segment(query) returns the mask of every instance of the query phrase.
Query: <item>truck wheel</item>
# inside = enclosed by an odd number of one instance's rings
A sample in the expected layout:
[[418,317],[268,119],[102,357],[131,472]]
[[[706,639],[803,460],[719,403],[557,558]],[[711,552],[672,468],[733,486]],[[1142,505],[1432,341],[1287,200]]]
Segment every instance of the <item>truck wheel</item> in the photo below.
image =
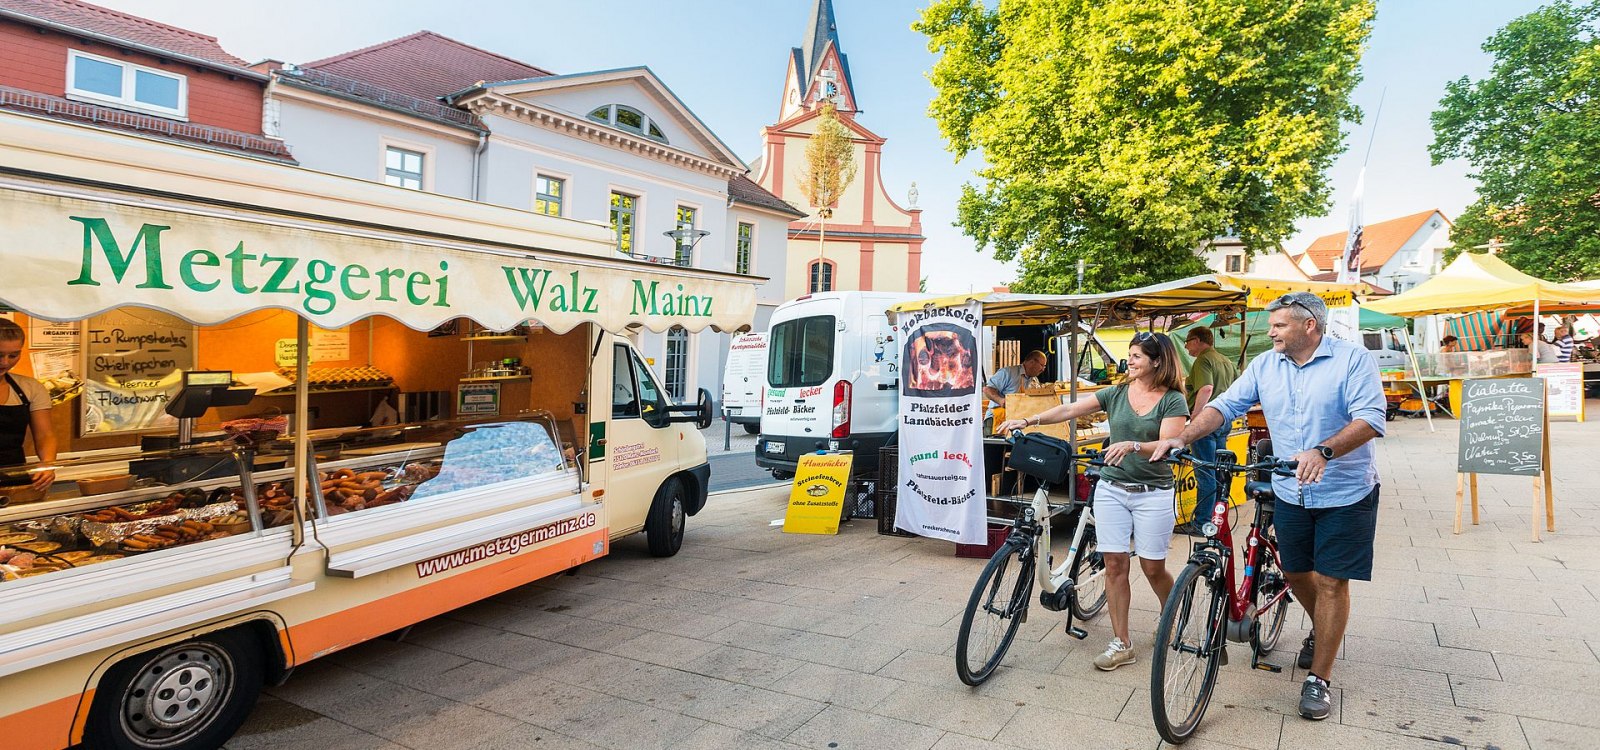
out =
[[112,667],[100,681],[85,727],[85,746],[91,750],[208,750],[223,746],[244,723],[257,700],[263,683],[263,657],[259,645],[240,631],[220,631],[128,658]]
[[751,435],[755,435],[759,434],[760,430],[759,424],[744,424],[743,428],[746,433]]
[[657,492],[646,519],[645,529],[650,553],[657,557],[669,557],[675,555],[681,547],[686,523],[685,490],[682,482],[675,478],[665,482]]
[[793,479],[795,475],[794,472],[781,469],[772,469],[771,473],[775,481],[789,481]]

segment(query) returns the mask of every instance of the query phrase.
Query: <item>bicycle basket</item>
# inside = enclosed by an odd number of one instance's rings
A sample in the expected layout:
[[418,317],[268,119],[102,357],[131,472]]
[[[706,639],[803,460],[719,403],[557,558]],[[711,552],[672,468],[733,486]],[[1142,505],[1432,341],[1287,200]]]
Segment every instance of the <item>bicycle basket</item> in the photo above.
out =
[[1032,433],[1021,436],[1013,444],[1007,467],[1051,485],[1065,485],[1073,468],[1071,447],[1067,441],[1042,434]]

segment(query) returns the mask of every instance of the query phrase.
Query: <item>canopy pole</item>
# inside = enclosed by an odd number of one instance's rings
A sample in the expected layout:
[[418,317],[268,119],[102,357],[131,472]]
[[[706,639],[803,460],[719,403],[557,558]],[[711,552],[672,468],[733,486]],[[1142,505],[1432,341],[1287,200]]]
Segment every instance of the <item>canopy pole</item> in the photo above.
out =
[[[1076,402],[1078,394],[1078,337],[1080,322],[1079,307],[1071,307],[1069,341],[1069,353],[1070,371],[1066,374],[1069,379],[1069,402]],[[1069,451],[1073,456],[1078,454],[1077,431],[1077,419],[1070,419],[1067,424]],[[1075,501],[1077,497],[1077,473],[1074,469],[1068,473],[1067,493],[1070,500]]]
[[1536,378],[1539,372],[1538,345],[1542,338],[1540,334],[1541,321],[1540,316],[1540,301],[1539,296],[1536,292],[1533,299],[1532,320],[1533,341],[1529,348],[1530,357],[1532,361],[1531,372]]
[[1406,336],[1406,349],[1420,397],[1430,433],[1436,432],[1431,415],[1433,404],[1424,384],[1416,356],[1414,343],[1409,330],[1402,329]]
[[1249,310],[1247,309],[1240,313],[1240,351],[1238,357],[1237,367],[1242,370],[1246,363],[1249,334],[1248,329],[1248,320]]

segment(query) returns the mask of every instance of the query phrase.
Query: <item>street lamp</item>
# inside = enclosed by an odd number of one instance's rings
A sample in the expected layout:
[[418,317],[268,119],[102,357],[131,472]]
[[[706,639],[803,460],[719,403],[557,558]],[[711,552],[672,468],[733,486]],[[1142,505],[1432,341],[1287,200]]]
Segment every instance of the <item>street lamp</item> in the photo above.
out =
[[[709,230],[697,229],[689,225],[672,230],[667,230],[663,235],[674,240],[676,247],[680,248],[687,245],[688,249],[687,257],[681,259],[684,266],[692,265],[688,262],[692,256],[694,248],[699,241],[710,234]],[[675,256],[674,261],[680,261]]]

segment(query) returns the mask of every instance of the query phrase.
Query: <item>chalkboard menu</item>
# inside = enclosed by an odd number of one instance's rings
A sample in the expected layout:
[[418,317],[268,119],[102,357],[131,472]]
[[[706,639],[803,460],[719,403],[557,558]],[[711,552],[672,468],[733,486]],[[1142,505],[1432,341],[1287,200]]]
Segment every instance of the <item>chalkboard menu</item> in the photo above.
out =
[[1469,380],[1464,382],[1460,419],[1460,436],[1457,471],[1464,473],[1537,476],[1542,469],[1545,420],[1545,385],[1539,378]]
[[128,308],[96,316],[87,320],[83,342],[86,378],[82,428],[84,434],[154,428],[173,424],[173,420],[164,413],[165,404],[181,389],[181,373],[196,367],[196,328],[191,324],[170,314],[139,308]]

